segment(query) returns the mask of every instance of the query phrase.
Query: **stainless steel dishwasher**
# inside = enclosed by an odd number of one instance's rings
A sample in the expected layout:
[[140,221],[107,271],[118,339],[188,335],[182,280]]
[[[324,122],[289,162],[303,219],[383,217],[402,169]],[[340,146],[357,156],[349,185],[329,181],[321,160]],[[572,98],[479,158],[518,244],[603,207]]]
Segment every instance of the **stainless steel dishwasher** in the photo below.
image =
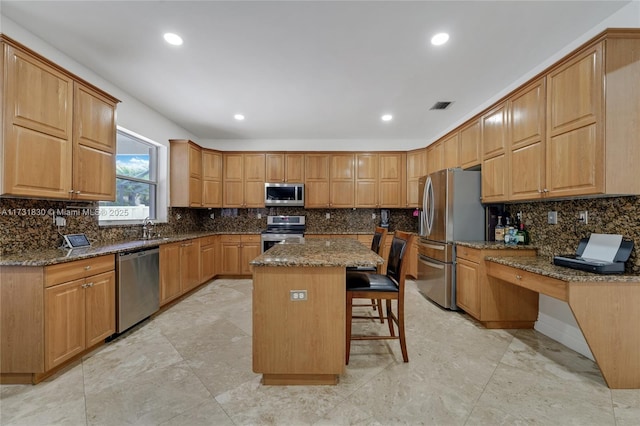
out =
[[159,310],[159,247],[119,253],[117,265],[117,333],[121,333]]

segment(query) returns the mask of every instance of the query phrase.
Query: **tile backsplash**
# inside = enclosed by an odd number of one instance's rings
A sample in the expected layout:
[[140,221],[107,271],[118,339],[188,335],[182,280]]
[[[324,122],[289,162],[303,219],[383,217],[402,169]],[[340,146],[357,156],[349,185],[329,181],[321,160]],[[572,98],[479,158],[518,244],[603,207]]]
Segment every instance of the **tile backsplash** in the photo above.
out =
[[[81,203],[66,201],[0,198],[0,255],[55,248],[61,246],[62,238],[54,221],[54,213],[65,215],[66,226],[59,231],[66,234],[75,233],[85,233],[92,242],[112,242],[140,238],[142,234],[142,223],[134,225],[98,226],[97,202],[85,202]],[[168,223],[157,224],[155,229],[158,236],[200,231],[258,233],[266,228],[266,215],[306,215],[307,232],[320,233],[348,233],[373,232],[374,227],[380,222],[380,209],[338,209],[328,210],[278,207],[259,209],[205,209],[169,208]],[[390,231],[397,229],[416,232],[418,228],[418,221],[411,209],[392,209],[390,215]],[[325,218],[328,212],[331,219]]]
[[[555,255],[561,254],[574,253],[580,239],[587,237],[592,233],[615,234],[620,234],[626,239],[634,240],[634,248],[626,267],[628,273],[640,274],[640,259],[637,254],[640,246],[640,197],[618,197],[555,201],[509,204],[505,206],[512,216],[522,210],[524,222],[529,230],[532,244],[539,247],[539,254],[551,258]],[[547,224],[547,215],[548,211],[556,211],[558,216],[557,225]],[[588,211],[588,224],[582,224],[577,221],[579,211]]]

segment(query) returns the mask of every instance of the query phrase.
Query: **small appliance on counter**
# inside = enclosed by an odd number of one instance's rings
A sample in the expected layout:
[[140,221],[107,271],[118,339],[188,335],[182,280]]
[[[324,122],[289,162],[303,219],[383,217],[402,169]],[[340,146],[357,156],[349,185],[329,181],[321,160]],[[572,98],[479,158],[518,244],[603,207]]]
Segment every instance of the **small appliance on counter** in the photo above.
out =
[[381,221],[380,226],[384,228],[389,228],[390,212],[388,209],[382,209],[380,213]]
[[625,272],[625,263],[629,258],[634,246],[633,240],[623,240],[621,235],[591,234],[590,238],[584,238],[580,240],[575,254],[562,255],[554,256],[553,261],[555,265],[601,274],[620,274]]

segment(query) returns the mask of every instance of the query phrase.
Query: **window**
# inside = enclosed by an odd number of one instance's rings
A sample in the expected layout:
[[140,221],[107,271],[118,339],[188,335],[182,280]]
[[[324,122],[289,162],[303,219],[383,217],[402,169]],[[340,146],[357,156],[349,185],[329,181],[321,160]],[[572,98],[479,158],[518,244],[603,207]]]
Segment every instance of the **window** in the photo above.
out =
[[115,201],[100,202],[100,224],[127,223],[140,223],[146,218],[156,219],[157,215],[158,173],[158,146],[142,137],[133,134],[119,127],[117,131],[116,166],[116,197]]

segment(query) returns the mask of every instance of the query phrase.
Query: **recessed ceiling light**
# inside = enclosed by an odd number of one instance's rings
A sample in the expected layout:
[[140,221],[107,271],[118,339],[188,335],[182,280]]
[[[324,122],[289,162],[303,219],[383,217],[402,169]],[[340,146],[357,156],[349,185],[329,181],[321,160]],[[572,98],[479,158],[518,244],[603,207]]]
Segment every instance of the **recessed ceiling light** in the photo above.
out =
[[172,45],[178,46],[183,44],[183,41],[181,37],[176,34],[172,33],[164,33],[164,38],[166,42]]
[[432,44],[437,46],[445,44],[448,40],[449,38],[449,34],[445,33],[438,33],[431,38],[431,42]]
[[393,118],[394,117],[390,114],[385,114],[381,116],[381,120],[387,122],[392,120]]
[[235,120],[240,121],[244,120],[245,118],[246,117],[242,114],[235,114],[234,117]]

